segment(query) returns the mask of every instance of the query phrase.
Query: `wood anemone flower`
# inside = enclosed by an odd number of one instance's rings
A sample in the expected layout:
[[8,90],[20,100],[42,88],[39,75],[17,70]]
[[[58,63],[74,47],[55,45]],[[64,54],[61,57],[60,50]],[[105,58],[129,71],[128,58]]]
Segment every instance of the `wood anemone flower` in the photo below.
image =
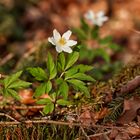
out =
[[91,10],[89,10],[84,16],[87,20],[91,22],[93,25],[102,26],[104,22],[108,20],[108,17],[104,15],[106,14],[102,11],[97,12],[99,13],[95,13]]
[[77,42],[78,41],[70,40],[69,39],[72,33],[69,29],[67,32],[66,32],[61,36],[59,32],[55,29],[53,31],[53,36],[48,38],[48,41],[54,45],[56,46],[56,51],[59,53],[63,51],[68,53],[72,53],[72,51],[71,47],[77,44]]

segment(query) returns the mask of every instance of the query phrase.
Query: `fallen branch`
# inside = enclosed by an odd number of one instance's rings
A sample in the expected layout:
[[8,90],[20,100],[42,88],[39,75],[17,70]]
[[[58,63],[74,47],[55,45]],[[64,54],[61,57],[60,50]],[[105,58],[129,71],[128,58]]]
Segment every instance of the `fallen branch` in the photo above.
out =
[[0,109],[5,109],[18,110],[23,110],[36,109],[40,109],[44,108],[44,105],[40,105],[28,106],[17,106],[11,105],[9,106],[0,106]]
[[75,123],[60,121],[56,121],[44,119],[45,120],[26,120],[21,122],[17,121],[11,122],[7,121],[3,122],[0,122],[0,126],[8,126],[13,125],[11,126],[15,125],[28,124],[51,124],[60,125],[75,126],[89,127],[102,128],[106,128],[104,129],[109,128],[111,129],[114,128],[121,130],[119,129],[124,129],[124,127],[111,126],[99,125],[88,125],[80,123]]
[[22,60],[26,59],[37,50],[37,47],[35,47],[37,46],[33,47],[23,54],[17,63],[15,67],[16,68],[19,66],[22,61]]
[[140,86],[140,76],[136,76],[135,78],[130,81],[125,85],[123,85],[119,91],[117,92],[117,96],[118,95],[131,92],[136,89],[136,88]]

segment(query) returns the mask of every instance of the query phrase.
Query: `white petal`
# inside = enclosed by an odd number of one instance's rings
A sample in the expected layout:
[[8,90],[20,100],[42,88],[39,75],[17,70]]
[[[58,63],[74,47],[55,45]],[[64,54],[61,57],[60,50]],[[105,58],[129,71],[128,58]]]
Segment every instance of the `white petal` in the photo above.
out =
[[93,11],[91,10],[90,10],[84,15],[86,19],[91,20],[95,18],[95,15]]
[[103,25],[103,23],[102,19],[98,19],[97,21],[96,19],[96,25],[101,26]]
[[97,13],[97,17],[103,17],[105,13],[103,12],[105,11],[100,11]]
[[62,49],[63,51],[68,53],[72,53],[72,49],[70,47],[66,46],[64,47],[62,47]]
[[48,40],[48,41],[54,45],[55,45],[55,42],[53,37],[49,37]]
[[101,17],[97,19],[96,24],[96,25],[101,26],[102,26],[104,22],[108,20],[108,17]]
[[103,25],[103,22],[97,22],[96,25],[101,26]]
[[62,37],[66,39],[67,41],[69,39],[72,33],[69,29],[68,31],[63,34]]
[[108,20],[108,18],[109,17],[106,16],[102,17],[102,21],[104,21],[104,22]]
[[72,40],[68,40],[66,45],[69,46],[73,46],[77,44],[77,41]]
[[58,53],[62,52],[62,48],[60,46],[56,46],[56,50]]
[[56,39],[56,43],[61,37],[61,36],[59,32],[55,29],[53,31],[53,36],[55,41]]

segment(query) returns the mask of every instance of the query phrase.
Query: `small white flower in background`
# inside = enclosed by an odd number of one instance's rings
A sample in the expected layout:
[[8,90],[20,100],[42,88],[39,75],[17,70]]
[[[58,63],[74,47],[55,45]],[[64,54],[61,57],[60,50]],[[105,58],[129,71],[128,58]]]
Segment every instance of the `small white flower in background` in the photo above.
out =
[[67,32],[66,32],[61,36],[59,32],[55,29],[53,31],[53,36],[48,38],[48,41],[54,45],[56,46],[56,51],[59,53],[63,51],[69,53],[73,52],[72,51],[71,47],[77,44],[77,41],[71,40],[69,40],[70,37],[72,33],[69,29]]
[[84,15],[87,20],[88,20],[93,24],[98,26],[102,26],[104,22],[108,20],[108,17],[104,15],[106,14],[102,11],[97,12],[99,13],[95,13],[91,10],[90,10]]

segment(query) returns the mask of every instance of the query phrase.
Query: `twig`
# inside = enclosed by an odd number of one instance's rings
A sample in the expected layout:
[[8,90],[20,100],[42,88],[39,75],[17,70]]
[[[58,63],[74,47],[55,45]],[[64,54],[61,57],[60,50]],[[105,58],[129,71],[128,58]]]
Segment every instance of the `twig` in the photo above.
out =
[[16,122],[18,122],[18,121],[9,115],[4,113],[0,113],[0,116],[4,116],[11,119],[12,120]]
[[0,63],[0,66],[4,65],[4,64],[14,57],[14,54],[10,53],[2,59]]
[[27,58],[33,53],[37,50],[37,47],[32,47],[30,50],[23,55],[23,58]]
[[26,59],[37,50],[37,47],[32,47],[31,49],[24,53],[17,63],[15,67],[16,68],[19,66],[22,60]]
[[3,78],[5,78],[7,76],[3,74],[0,74],[0,79]]
[[0,125],[3,126],[13,125],[26,124],[51,124],[60,125],[75,126],[89,127],[102,128],[106,128],[104,129],[108,128],[112,128],[110,129],[114,128],[119,129],[119,130],[125,128],[123,127],[112,126],[98,125],[89,125],[78,123],[65,122],[61,121],[56,121],[44,119],[45,120],[27,120],[20,122],[16,121],[12,122],[7,121],[3,122],[0,122]]
[[16,106],[10,105],[12,106],[0,106],[0,109],[11,109],[16,110],[14,109],[18,110],[22,110],[35,109],[40,109],[44,108],[44,105],[30,106]]
[[87,135],[83,127],[81,125],[80,128],[82,131],[84,135],[87,139],[88,140],[90,140],[89,136]]
[[134,33],[140,34],[140,31],[134,30],[136,29],[131,29],[131,31],[136,32]]
[[28,120],[20,122],[7,122],[9,121],[4,122],[0,122],[0,125],[4,126],[13,125],[26,124],[49,124],[62,125],[70,125],[75,126],[79,126],[82,124],[76,123],[71,123],[67,122],[55,121],[49,120],[43,119],[45,120]]
[[106,140],[110,140],[111,139],[107,136],[108,135],[104,133],[103,135]]
[[[91,140],[90,139],[86,133],[82,125],[81,124],[80,128],[82,132],[86,138],[87,140]],[[76,113],[78,120],[79,122],[80,120],[79,113],[77,109]]]
[[89,137],[96,137],[104,134],[108,135],[107,134],[111,133],[112,130],[110,130],[106,132],[99,133],[92,135],[87,136]]

